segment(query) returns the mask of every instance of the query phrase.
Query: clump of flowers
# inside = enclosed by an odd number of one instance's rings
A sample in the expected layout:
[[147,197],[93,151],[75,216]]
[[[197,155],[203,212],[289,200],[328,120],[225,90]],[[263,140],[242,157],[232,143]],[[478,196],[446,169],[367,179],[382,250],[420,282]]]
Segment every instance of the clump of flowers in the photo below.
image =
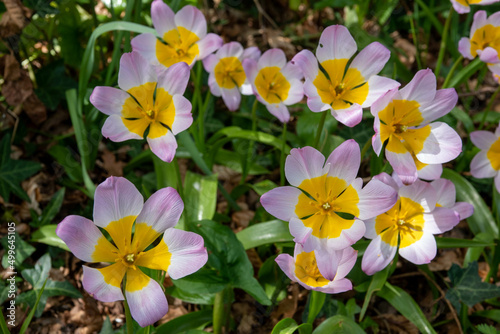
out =
[[470,133],[470,139],[481,151],[472,159],[470,167],[472,176],[479,178],[494,178],[495,185],[498,192],[500,192],[500,123],[494,133],[487,131],[475,131]]
[[[144,274],[140,267],[166,271],[172,279],[177,279],[195,272],[205,264],[208,258],[202,237],[194,233],[175,229],[184,207],[182,200],[175,189],[169,187],[158,190],[144,203],[143,197],[131,182],[122,177],[110,177],[96,188],[94,207],[94,221],[75,215],[66,217],[57,227],[56,233],[66,244],[76,257],[83,261],[92,263],[103,262],[111,264],[102,268],[83,267],[83,288],[96,299],[105,302],[124,300],[123,289],[133,318],[143,327],[153,324],[164,316],[168,310],[168,303],[162,288],[158,282]],[[111,238],[111,242],[105,237],[98,227],[103,228]],[[158,244],[152,243],[160,237]],[[132,238],[133,226],[135,231]]]
[[152,151],[163,161],[172,162],[177,148],[176,134],[187,129],[192,123],[191,104],[183,95],[189,79],[189,67],[184,63],[176,64],[167,69],[151,65],[141,56],[135,52],[125,54],[121,57],[118,79],[119,88],[99,86],[95,88],[90,98],[90,102],[100,111],[109,116],[105,122],[102,129],[103,136],[117,142],[133,139],[143,139],[145,133],[148,128],[147,141]]
[[429,179],[435,179],[441,177],[442,167],[433,168],[425,165],[438,165],[452,160],[460,154],[462,147],[462,141],[457,132],[444,122],[432,122],[451,111],[456,104],[458,97],[456,91],[452,88],[436,90],[436,78],[430,69],[419,71],[411,81],[401,90],[394,89],[389,91],[372,105],[371,112],[375,118],[374,125],[375,134],[372,143],[375,152],[379,155],[385,143],[385,156],[404,184],[410,184],[416,181],[419,176]]

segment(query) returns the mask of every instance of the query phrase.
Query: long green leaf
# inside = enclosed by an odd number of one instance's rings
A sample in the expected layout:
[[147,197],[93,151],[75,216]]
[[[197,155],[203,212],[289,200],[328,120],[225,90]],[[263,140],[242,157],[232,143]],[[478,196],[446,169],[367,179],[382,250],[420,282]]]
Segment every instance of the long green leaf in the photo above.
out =
[[23,324],[20,330],[20,334],[24,334],[26,331],[35,313],[45,288],[45,286],[48,280],[48,277],[47,277],[44,282],[37,296],[37,298],[35,304],[33,308],[28,315],[23,323]]
[[321,310],[325,302],[326,296],[326,294],[322,292],[314,290],[312,290],[309,296],[309,311],[307,319],[307,323],[312,324]]
[[485,310],[479,311],[472,313],[472,316],[476,316],[485,318],[490,319],[498,323],[500,323],[500,310],[498,309],[493,309],[489,310]]
[[187,171],[184,183],[184,199],[187,218],[188,222],[204,220],[205,219],[212,219],[215,213],[217,197],[217,179],[215,175],[205,176]]
[[365,332],[355,321],[348,317],[343,315],[336,315],[329,318],[320,324],[313,332],[313,334],[334,334],[338,333],[338,334],[342,333],[355,334],[365,334]]
[[302,324],[298,325],[294,319],[289,318],[285,318],[276,324],[271,333],[272,334],[292,334],[296,332],[298,330],[300,334],[310,334],[312,331],[312,325],[307,323]]
[[[7,324],[3,315],[3,312],[0,312],[0,328],[2,332],[2,333],[9,334],[10,334],[10,332],[7,326]],[[6,312],[7,314],[7,309]]]
[[456,74],[450,82],[447,88],[452,88],[457,86],[463,82],[464,82],[479,70],[486,65],[478,58],[476,58]]
[[194,312],[189,313],[171,320],[164,324],[156,328],[156,334],[174,334],[183,333],[188,330],[195,329],[206,324],[210,323],[212,320],[212,310],[208,309],[209,310],[205,310]]
[[372,296],[374,292],[380,291],[386,283],[389,271],[391,266],[387,266],[387,267],[380,271],[375,274],[372,278],[365,297],[360,314],[360,321],[362,320],[365,314]]
[[246,228],[236,234],[237,238],[244,246],[245,250],[267,244],[278,242],[288,242],[293,240],[293,236],[289,233],[288,223],[278,220],[271,220],[273,221],[264,222],[253,225]]
[[66,244],[56,234],[57,224],[49,224],[42,227],[34,232],[31,237],[32,237],[31,242],[36,242],[41,243],[52,246],[58,247],[67,251],[70,251]]
[[440,248],[458,248],[481,247],[490,247],[495,245],[496,244],[492,242],[488,242],[477,240],[473,240],[453,238],[439,237],[437,238],[436,239],[437,247]]
[[436,333],[420,308],[413,298],[406,292],[402,289],[396,286],[393,286],[387,282],[386,282],[382,290],[381,290],[376,294],[386,300],[404,316],[409,320],[416,325],[420,332],[430,334],[434,334]]

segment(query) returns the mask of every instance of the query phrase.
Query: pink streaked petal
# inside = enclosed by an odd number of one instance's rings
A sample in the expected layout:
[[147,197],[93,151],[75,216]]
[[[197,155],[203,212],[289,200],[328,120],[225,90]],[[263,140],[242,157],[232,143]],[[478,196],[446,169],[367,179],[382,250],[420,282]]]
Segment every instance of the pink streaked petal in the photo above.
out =
[[469,218],[474,212],[474,207],[472,204],[465,202],[458,202],[450,208],[459,214],[460,220],[463,220]]
[[214,71],[215,67],[218,63],[220,59],[217,55],[213,54],[211,54],[209,55],[203,59],[203,65],[205,70],[210,73]]
[[[136,269],[134,274],[131,274],[132,269],[127,272],[127,284],[126,295],[132,317],[138,322],[141,327],[152,325],[168,313],[168,302],[162,289],[157,282],[144,274],[140,269]],[[140,276],[146,276],[141,280],[149,280],[146,286],[140,290],[133,291],[129,291],[128,287],[129,285],[129,281],[134,281],[135,275]]]
[[319,96],[315,96],[311,97],[308,97],[307,102],[307,104],[309,108],[312,112],[322,112],[322,111],[331,109],[330,105],[323,102]]
[[329,283],[325,286],[321,287],[311,287],[307,288],[310,289],[318,291],[329,294],[333,294],[340,293],[352,290],[352,283],[349,279],[345,278],[340,278],[342,279],[337,279]]
[[115,142],[120,142],[132,139],[143,139],[143,137],[137,134],[130,131],[124,124],[121,116],[115,114],[108,117],[105,122],[102,128],[102,133],[104,137],[109,139]]
[[174,121],[172,125],[172,132],[174,135],[187,129],[192,124],[193,120],[192,113],[191,114],[192,106],[190,102],[183,96],[178,94],[173,96],[173,101],[175,108],[175,117]]
[[89,99],[92,104],[97,109],[103,113],[107,115],[121,115],[124,102],[130,97],[128,93],[119,89],[113,87],[99,86],[95,87]]
[[173,279],[178,279],[194,273],[204,266],[208,258],[207,250],[204,246],[204,240],[199,234],[194,233],[171,228],[164,233],[163,240],[168,247],[168,251],[172,254],[170,265],[168,269],[169,276]]
[[[204,38],[197,42],[197,44],[199,49],[199,53],[197,57],[197,59],[203,60],[201,59],[203,59],[214,52],[222,46],[223,42],[222,38],[220,36],[213,33],[208,33]],[[193,62],[194,63],[190,65],[192,66],[195,63]]]
[[315,250],[314,252],[317,266],[322,276],[327,279],[331,281],[335,279],[337,272],[338,267],[343,254],[343,250],[335,250],[327,247],[323,247]]
[[486,11],[482,10],[478,11],[474,14],[473,23],[472,21],[470,36],[473,36],[476,30],[482,27],[487,24],[487,15]]
[[281,72],[289,81],[293,79],[302,80],[304,76],[303,75],[301,68],[296,64],[291,62],[289,62],[282,68]]
[[397,88],[393,88],[372,103],[370,110],[370,111],[377,121],[379,112],[385,109],[389,103],[393,100],[398,100],[402,99]]
[[289,221],[293,217],[298,217],[295,213],[295,208],[298,202],[298,198],[303,193],[298,189],[293,187],[287,186],[272,189],[261,196],[260,201],[265,210],[269,213],[277,218],[285,221]]
[[495,136],[500,137],[500,124],[499,122],[499,126],[496,128],[494,134],[495,132]]
[[242,65],[249,82],[252,86],[254,86],[254,82],[257,74],[257,62],[252,59],[248,58],[243,60]]
[[400,86],[400,83],[394,80],[385,77],[374,75],[369,78],[368,82],[369,88],[369,92],[365,100],[362,105],[363,109],[369,107],[382,96],[388,92],[389,90],[396,89]]
[[456,198],[456,190],[454,184],[450,180],[444,179],[437,179],[430,183],[434,189],[436,193],[437,202],[441,207],[451,208],[455,204]]
[[293,57],[291,63],[297,66],[301,69],[304,76],[307,80],[314,81],[319,72],[319,68],[317,59],[311,51],[307,50],[302,50],[297,54]]
[[383,147],[383,143],[381,141],[381,137],[378,131],[376,131],[376,133],[372,138],[372,145],[374,152],[378,155],[376,156],[380,156],[380,153]]
[[461,4],[454,0],[451,0],[453,7],[457,12],[457,13],[462,14],[468,13],[470,12],[470,8],[469,6],[465,6]]
[[[209,74],[208,83],[211,93],[215,96],[220,97],[222,94],[221,88],[220,87],[216,81],[215,77],[213,72]],[[205,58],[206,59],[209,57]]]
[[491,146],[498,138],[494,133],[487,131],[475,131],[470,133],[470,138],[474,145],[480,149],[483,150],[488,150]]
[[411,262],[418,265],[429,263],[435,258],[437,252],[437,248],[435,239],[432,233],[426,232],[424,229],[424,232],[419,240],[408,246],[403,248],[399,248],[399,253],[402,257]]
[[434,99],[430,103],[426,103],[422,105],[420,110],[424,119],[424,123],[428,123],[433,121],[445,115],[451,111],[456,105],[458,100],[458,96],[454,88],[449,88],[445,89],[441,89],[437,91]]
[[295,273],[295,261],[293,257],[288,254],[281,254],[277,256],[275,260],[278,265],[288,278],[292,280],[293,281],[299,282],[301,281],[296,278],[294,271]]
[[157,38],[154,34],[148,33],[144,33],[135,37],[131,40],[131,44],[134,52],[138,52],[143,58],[147,60],[147,62],[154,65],[158,65],[160,64],[157,58],[156,53],[156,48]]
[[120,67],[118,77],[118,86],[125,91],[127,91],[132,88],[142,85],[149,82],[157,82],[157,75],[154,66],[150,65],[150,62],[141,56],[139,52],[124,53],[120,60]]
[[443,167],[442,164],[428,164],[421,168],[422,169],[417,169],[417,173],[419,178],[425,180],[433,180],[437,179],[441,177],[443,171]]
[[205,18],[202,12],[197,8],[193,6],[189,5],[180,9],[175,15],[175,23],[177,27],[183,27],[192,32],[202,40],[207,34],[207,23]]
[[429,125],[431,128],[431,133],[425,140],[422,150],[416,154],[417,159],[422,162],[428,164],[436,164],[449,162],[457,157],[462,152],[462,140],[456,131],[447,124],[442,122],[434,122]]
[[219,59],[229,57],[233,57],[240,58],[244,52],[243,48],[241,44],[237,42],[230,42],[221,46],[218,50],[216,54]]
[[290,79],[289,82],[291,86],[288,92],[288,96],[283,102],[284,105],[292,105],[299,102],[303,99],[304,94],[303,89],[303,84],[301,80],[297,79]]
[[355,68],[360,71],[364,79],[367,80],[372,76],[379,73],[384,67],[390,57],[390,51],[386,47],[381,44],[377,42],[373,42],[360,51],[349,66],[349,68]]
[[325,158],[321,152],[310,146],[302,148],[294,148],[290,151],[290,155],[286,158],[285,167],[285,174],[288,181],[291,184],[298,187],[305,180],[321,176],[328,172],[324,167]]
[[361,266],[362,270],[368,275],[372,275],[377,272],[385,268],[393,259],[397,251],[397,247],[394,247],[382,241],[380,234],[374,239],[372,240],[365,251],[363,255]]
[[231,89],[227,89],[223,88],[221,90],[222,97],[225,104],[230,111],[234,111],[238,109],[240,105],[241,99],[241,94],[239,88],[235,87]]
[[436,207],[431,213],[424,213],[423,217],[425,222],[424,225],[424,231],[434,234],[440,234],[450,230],[454,227],[459,223],[460,219],[459,213],[449,208],[440,207]]
[[316,54],[317,58],[320,63],[330,59],[350,59],[357,50],[356,42],[346,27],[339,25],[333,25],[324,29],[321,35],[318,46],[316,50]]
[[[365,233],[366,229],[364,222],[358,219],[354,219],[353,225],[348,229],[343,229],[339,237],[335,238],[328,238],[327,241],[328,247],[330,247],[337,250],[341,250],[352,245],[362,238]],[[312,236],[307,240],[314,239],[318,239]],[[304,249],[306,249],[307,241],[304,245]]]
[[486,151],[481,151],[472,159],[471,163],[470,168],[472,176],[476,178],[489,178],[493,177],[497,175],[498,171],[494,170],[489,159],[488,159]]
[[349,127],[353,127],[361,122],[362,118],[362,107],[357,104],[352,104],[349,108],[336,110],[332,109],[331,113],[334,118],[341,123]]
[[147,139],[149,145],[152,152],[162,160],[169,163],[173,160],[178,145],[177,144],[174,134],[169,130],[165,135],[157,138],[153,139],[149,137]]
[[357,259],[357,257],[358,251],[354,250],[352,247],[348,247],[344,249],[343,248],[341,258],[337,269],[336,280],[342,278],[344,278],[351,271],[354,266]]
[[418,71],[412,80],[403,88],[399,92],[401,96],[404,100],[412,100],[417,101],[420,105],[424,105],[429,102],[433,100],[436,94],[436,78],[434,74],[431,69],[427,69]]
[[500,60],[498,56],[498,53],[494,48],[490,47],[486,47],[485,49],[481,50],[477,50],[478,55],[481,61],[485,62],[486,63],[490,63],[494,64],[499,62]]
[[360,148],[357,142],[353,139],[349,139],[344,142],[335,149],[330,155],[326,161],[326,164],[330,164],[328,175],[330,176],[337,177],[345,181],[347,185],[351,184],[357,176],[361,160],[360,152]]
[[[111,285],[105,282],[103,274],[97,269],[93,268],[83,265],[83,273],[82,284],[84,289],[94,298],[100,301],[105,302],[112,302],[122,300],[124,300],[124,297],[121,288],[122,287]],[[121,265],[120,263],[116,263],[111,266],[117,266]],[[122,280],[125,272],[123,270],[123,275],[120,275]],[[118,277],[119,281],[121,279]]]
[[471,60],[474,59],[474,56],[472,56],[471,51],[471,46],[470,39],[466,37],[462,37],[459,42],[458,47],[459,52],[460,52],[463,57]]
[[364,236],[365,238],[372,239],[376,238],[378,234],[377,233],[375,227],[375,222],[376,224],[375,218],[377,217],[363,220],[365,224],[365,228],[366,228]]
[[175,15],[171,8],[162,1],[164,0],[154,0],[151,5],[151,18],[153,22],[153,25],[160,36],[162,36],[169,31],[177,28],[175,24],[174,19]]
[[[158,87],[166,90],[171,96],[178,94],[183,95],[186,89],[189,79],[190,73],[190,69],[188,65],[183,62],[181,62],[174,64],[167,69],[163,66],[157,66],[158,83]],[[160,1],[162,0],[155,0]]]
[[399,191],[399,196],[402,198],[408,198],[413,201],[419,204],[423,207],[424,212],[430,212],[435,209],[437,201],[437,195],[435,189],[428,183],[417,179],[414,183],[408,186],[401,187]]
[[289,222],[289,228],[290,232],[294,238],[294,242],[301,245],[306,244],[307,240],[313,238],[309,236],[311,236],[312,230],[311,228],[306,227],[300,219],[292,217]]
[[412,156],[409,152],[401,153],[396,153],[391,151],[386,148],[385,153],[386,158],[395,171],[399,176],[403,183],[407,185],[413,183],[418,178],[416,166]]
[[[500,26],[500,13],[498,12],[496,12],[491,15],[490,15],[488,19],[488,23],[496,27]],[[481,1],[480,5],[486,5],[498,2],[499,0],[485,0]]]
[[363,220],[377,216],[387,211],[394,206],[398,197],[396,190],[392,187],[376,179],[372,179],[359,193],[358,191],[359,197],[358,207],[359,211],[359,219]]
[[249,47],[244,50],[242,55],[242,59],[252,59],[256,61],[258,61],[259,57],[261,56],[261,52],[258,47]]
[[273,104],[269,104],[264,102],[268,111],[274,116],[278,118],[279,121],[283,123],[287,123],[290,119],[290,114],[288,109],[286,105],[282,103]]
[[373,179],[380,181],[394,189],[397,193],[399,190],[399,188],[403,185],[397,182],[400,181],[398,177],[397,179],[393,177],[392,177],[388,174],[384,172],[381,173],[373,177]]
[[276,66],[280,68],[280,69],[284,67],[287,63],[285,54],[283,50],[277,48],[273,48],[268,50],[262,54],[262,55],[258,61],[257,66],[259,70],[265,67],[274,67]]
[[142,211],[144,200],[142,195],[132,183],[125,178],[121,177],[115,177],[111,176],[102,183],[97,186],[94,197],[94,221],[97,226],[105,228],[110,223],[129,216],[137,216]]

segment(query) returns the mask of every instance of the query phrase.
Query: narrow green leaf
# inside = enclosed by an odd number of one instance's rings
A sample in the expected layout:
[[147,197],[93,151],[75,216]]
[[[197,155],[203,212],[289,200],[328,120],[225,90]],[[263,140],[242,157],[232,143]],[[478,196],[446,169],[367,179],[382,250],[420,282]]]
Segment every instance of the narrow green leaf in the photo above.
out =
[[486,318],[494,321],[498,323],[500,323],[500,310],[498,309],[490,309],[492,310],[487,310],[477,311],[471,314],[474,316]]
[[289,233],[288,223],[278,220],[271,220],[273,221],[264,222],[249,226],[236,234],[238,240],[242,243],[244,248],[248,249],[277,242],[289,242],[293,240],[293,236]]
[[70,251],[66,244],[56,234],[57,224],[49,224],[42,227],[34,232],[31,237],[32,237],[31,242],[36,242],[46,244],[52,246],[58,247],[67,251]]
[[472,61],[455,75],[454,75],[449,84],[447,88],[451,88],[455,87],[464,82],[483,67],[486,64],[480,60],[481,59],[477,58]]
[[206,219],[212,219],[216,209],[217,191],[217,179],[216,175],[204,176],[187,171],[184,182],[184,200],[187,218],[188,222],[198,221]]
[[43,293],[48,279],[47,277],[37,295],[37,298],[35,303],[32,309],[26,318],[20,330],[20,334],[24,334],[26,331],[33,317],[34,316]]
[[155,333],[158,334],[178,334],[183,333],[189,330],[196,329],[201,326],[211,323],[212,319],[212,310],[208,309],[189,313],[171,320],[164,324],[156,328]]
[[[1,332],[6,334],[10,334],[10,332],[7,326],[7,324],[3,315],[3,312],[0,312],[0,326]],[[8,312],[5,308],[5,313],[9,313]]]
[[481,247],[490,247],[495,245],[496,244],[492,242],[488,242],[477,240],[473,240],[453,238],[439,237],[436,238],[437,247],[440,248],[458,248]]
[[[214,136],[220,137],[221,135],[225,137],[229,140],[238,138],[239,139],[243,139],[255,141],[259,142],[263,144],[269,145],[281,151],[283,147],[283,144],[281,139],[269,134],[257,131],[257,132],[242,129],[236,126],[229,126],[231,127],[226,127],[218,131]],[[287,145],[285,145],[285,153],[289,154],[291,148]],[[224,144],[227,140],[217,141]],[[214,149],[218,149],[217,144],[215,144],[216,148]]]
[[62,205],[65,193],[65,188],[60,188],[54,195],[50,201],[47,206],[43,211],[39,221],[34,224],[35,227],[43,226],[48,224],[52,222],[52,221],[60,210]]
[[430,334],[430,333],[435,334],[435,331],[414,299],[405,291],[397,286],[393,286],[387,282],[386,282],[382,290],[381,290],[376,294],[386,300],[404,316],[409,320],[416,325],[419,330],[423,333]]
[[294,319],[289,318],[285,318],[276,324],[271,333],[272,334],[292,334],[296,332],[298,330],[300,334],[310,334],[312,331],[312,325],[307,323],[302,324],[298,325]]
[[468,133],[474,131],[474,124],[471,118],[466,112],[461,109],[457,107],[454,107],[450,113],[453,116],[464,125],[465,128]]
[[388,266],[382,270],[378,272],[372,277],[363,303],[360,315],[360,321],[363,319],[367,309],[373,293],[381,290],[385,284],[387,280],[388,274],[391,266]]
[[318,315],[322,308],[324,304],[326,296],[326,294],[322,292],[314,290],[313,289],[310,293],[309,298],[310,298],[309,303],[309,309],[307,323],[312,324]]
[[329,318],[320,324],[313,332],[313,334],[338,334],[342,333],[349,334],[365,334],[365,332],[355,321],[348,317],[343,315],[336,315]]

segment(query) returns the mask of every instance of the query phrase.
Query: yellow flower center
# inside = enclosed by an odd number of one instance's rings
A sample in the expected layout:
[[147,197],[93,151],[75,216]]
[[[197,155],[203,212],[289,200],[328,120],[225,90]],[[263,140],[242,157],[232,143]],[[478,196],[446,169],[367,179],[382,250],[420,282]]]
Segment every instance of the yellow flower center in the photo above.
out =
[[490,147],[487,152],[487,157],[490,162],[493,169],[498,171],[499,169],[500,171],[500,138],[498,138]]
[[214,73],[217,84],[222,88],[231,89],[235,87],[241,87],[245,81],[246,77],[241,61],[236,57],[226,57],[219,60],[218,64],[215,66]]
[[491,47],[500,53],[500,26],[496,27],[490,24],[485,25],[476,30],[470,40],[471,46],[470,51],[473,57],[477,57],[477,50],[483,50],[488,47]]
[[288,96],[291,85],[285,77],[280,71],[280,67],[274,66],[272,67],[266,67],[261,69],[258,73],[255,80],[255,85],[260,96],[267,102],[271,104],[275,104],[283,102]]
[[320,272],[317,263],[314,251],[308,253],[304,252],[297,255],[296,260],[295,274],[297,278],[306,284],[313,287],[319,287],[327,285],[330,281],[325,278]]
[[167,67],[179,62],[184,62],[191,65],[200,52],[197,43],[200,39],[196,34],[183,27],[178,27],[177,29],[173,29],[167,32],[163,36],[163,41],[157,39],[156,46],[156,55],[159,62]]

